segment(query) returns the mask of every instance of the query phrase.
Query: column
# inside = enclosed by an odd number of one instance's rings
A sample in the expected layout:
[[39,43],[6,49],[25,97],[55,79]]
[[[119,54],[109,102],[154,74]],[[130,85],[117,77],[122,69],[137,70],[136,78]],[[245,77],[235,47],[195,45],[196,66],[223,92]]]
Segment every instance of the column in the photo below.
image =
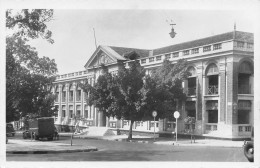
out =
[[203,94],[204,92],[203,90],[205,89],[203,83],[205,80],[203,74],[203,66],[201,61],[201,65],[197,66],[197,71],[196,88],[196,121],[195,128],[196,134],[203,134],[204,130],[204,116],[205,106],[203,102],[204,102],[204,98]]
[[104,116],[102,111],[97,110],[98,112],[98,127],[100,127],[104,126],[103,118]]
[[62,104],[61,106],[62,98],[62,84],[58,84],[59,95],[58,96],[59,107],[58,116],[58,124],[61,124],[62,120],[61,122],[62,114]]
[[237,104],[238,98],[237,100],[238,86],[238,67],[237,69],[238,64],[234,59],[233,57],[228,57],[230,58],[227,58],[227,79],[226,84],[227,82],[227,92],[228,90],[227,97],[227,111],[226,122],[228,125],[237,124]]
[[222,60],[224,61],[219,64],[219,93],[218,110],[219,108],[218,113],[218,123],[225,124],[225,120],[226,106],[226,65],[225,60]]
[[66,90],[66,95],[65,93],[66,97],[65,101],[66,109],[66,118],[65,116],[66,120],[67,125],[68,124],[69,118],[69,107],[68,103],[69,99],[68,101],[69,93],[69,83],[67,83],[65,84]]

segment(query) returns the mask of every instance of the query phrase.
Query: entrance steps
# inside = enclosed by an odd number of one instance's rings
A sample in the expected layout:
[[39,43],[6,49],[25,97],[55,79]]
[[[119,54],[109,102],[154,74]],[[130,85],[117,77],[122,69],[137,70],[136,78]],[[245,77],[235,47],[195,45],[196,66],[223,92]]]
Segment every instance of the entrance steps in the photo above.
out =
[[80,135],[82,138],[83,136],[90,137],[96,137],[105,136],[109,136],[116,135],[110,128],[106,127],[90,127],[86,129],[85,128],[84,133],[83,131]]

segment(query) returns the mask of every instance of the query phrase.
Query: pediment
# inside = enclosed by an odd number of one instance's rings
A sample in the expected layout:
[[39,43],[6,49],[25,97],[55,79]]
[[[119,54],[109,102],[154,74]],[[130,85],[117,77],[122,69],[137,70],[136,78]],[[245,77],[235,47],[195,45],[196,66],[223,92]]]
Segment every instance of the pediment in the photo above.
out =
[[114,63],[112,62],[116,62],[116,60],[114,60],[106,54],[104,52],[100,51],[89,65],[89,67],[98,66],[101,64],[105,64],[103,65]]
[[101,64],[107,65],[108,64],[115,63],[119,60],[126,60],[126,59],[117,53],[109,47],[105,46],[99,46],[93,54],[89,59],[85,65],[86,70],[87,69],[95,67],[100,65]]

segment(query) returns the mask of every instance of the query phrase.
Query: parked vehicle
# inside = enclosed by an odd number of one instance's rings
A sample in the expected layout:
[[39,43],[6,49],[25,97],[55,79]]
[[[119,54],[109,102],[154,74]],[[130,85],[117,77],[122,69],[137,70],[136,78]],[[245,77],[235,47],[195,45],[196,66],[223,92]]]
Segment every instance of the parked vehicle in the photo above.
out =
[[7,123],[6,126],[6,135],[9,136],[15,136],[15,131],[13,125],[11,123]]
[[54,137],[57,137],[57,133],[58,134],[54,125],[54,118],[48,117],[42,117],[44,118],[39,118],[31,120],[29,120],[29,130],[24,131],[23,133],[23,137],[24,139],[29,138],[35,138],[33,139],[38,140],[41,138],[46,138],[49,140],[53,140]]
[[252,126],[251,137],[251,141],[245,141],[244,144],[244,153],[245,155],[248,160],[248,161],[253,162],[254,160],[254,129]]

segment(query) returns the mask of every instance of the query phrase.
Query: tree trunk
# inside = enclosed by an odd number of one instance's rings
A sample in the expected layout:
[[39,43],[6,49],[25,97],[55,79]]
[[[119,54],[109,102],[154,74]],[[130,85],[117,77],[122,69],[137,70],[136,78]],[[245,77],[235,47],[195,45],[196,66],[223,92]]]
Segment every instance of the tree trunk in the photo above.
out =
[[129,132],[128,139],[129,140],[133,139],[132,138],[132,127],[134,122],[135,121],[131,120]]

